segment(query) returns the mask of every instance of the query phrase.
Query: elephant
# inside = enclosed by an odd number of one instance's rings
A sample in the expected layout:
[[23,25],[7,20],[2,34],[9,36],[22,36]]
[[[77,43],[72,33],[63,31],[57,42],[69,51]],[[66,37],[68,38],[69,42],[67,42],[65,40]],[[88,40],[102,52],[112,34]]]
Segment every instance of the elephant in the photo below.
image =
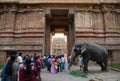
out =
[[108,51],[106,50],[107,49],[102,46],[94,43],[76,43],[75,45],[74,43],[71,54],[71,58],[68,68],[69,70],[73,62],[74,59],[75,61],[75,57],[76,59],[78,55],[81,55],[83,58],[83,66],[84,64],[83,70],[85,73],[88,72],[88,64],[89,60],[94,61],[98,64],[100,65],[101,69],[101,71],[109,71],[107,70],[108,56]]

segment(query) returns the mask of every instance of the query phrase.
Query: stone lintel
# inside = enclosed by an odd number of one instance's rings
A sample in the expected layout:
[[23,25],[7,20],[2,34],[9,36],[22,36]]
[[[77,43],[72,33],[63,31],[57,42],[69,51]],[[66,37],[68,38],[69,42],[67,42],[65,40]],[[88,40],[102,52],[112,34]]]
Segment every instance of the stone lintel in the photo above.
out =
[[75,1],[71,0],[28,0],[30,1],[26,0],[1,0],[0,3],[14,3],[27,4],[34,4],[43,3],[41,4],[46,3],[51,3],[49,4],[54,3],[60,3],[58,4],[62,3],[60,4],[64,3],[75,4],[80,3],[84,3],[88,4],[92,3],[96,4],[94,3],[98,4],[103,3],[120,3],[120,1],[118,0],[73,0]]

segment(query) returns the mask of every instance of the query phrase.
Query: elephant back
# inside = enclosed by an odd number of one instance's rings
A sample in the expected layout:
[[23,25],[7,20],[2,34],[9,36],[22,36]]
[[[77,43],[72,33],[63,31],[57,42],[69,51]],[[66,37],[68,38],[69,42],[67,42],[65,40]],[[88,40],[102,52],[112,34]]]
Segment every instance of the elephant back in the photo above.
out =
[[86,53],[87,54],[89,54],[91,59],[93,60],[97,60],[96,59],[101,61],[102,60],[107,59],[108,55],[108,53],[106,49],[106,48],[103,47],[103,46],[91,43],[86,43],[88,44],[84,44],[86,45],[86,50],[87,48]]

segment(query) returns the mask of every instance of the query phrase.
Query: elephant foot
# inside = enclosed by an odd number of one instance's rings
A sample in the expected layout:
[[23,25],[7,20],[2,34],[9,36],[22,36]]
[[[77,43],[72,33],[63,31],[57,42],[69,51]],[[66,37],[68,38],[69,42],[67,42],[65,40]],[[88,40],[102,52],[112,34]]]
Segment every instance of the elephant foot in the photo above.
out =
[[109,71],[106,69],[101,69],[101,71],[105,72]]
[[86,74],[89,72],[87,71],[82,71]]
[[84,68],[83,69],[84,73],[88,73],[88,69]]
[[106,69],[103,71],[108,72],[108,70]]
[[87,71],[83,72],[86,74],[89,72]]

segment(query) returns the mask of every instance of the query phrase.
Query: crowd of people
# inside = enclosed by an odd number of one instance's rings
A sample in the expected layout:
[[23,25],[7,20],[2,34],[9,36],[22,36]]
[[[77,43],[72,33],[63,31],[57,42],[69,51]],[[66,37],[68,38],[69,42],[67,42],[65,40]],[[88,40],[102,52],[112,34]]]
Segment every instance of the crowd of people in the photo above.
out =
[[[31,55],[25,55],[24,57],[22,53],[18,53],[20,54],[14,54],[6,58],[6,61],[2,70],[2,80],[0,81],[39,81],[43,80],[41,78],[41,69],[46,68],[48,69],[46,70],[53,74],[55,74],[59,72],[66,71],[68,66],[67,67],[68,61],[68,59],[67,54],[55,56],[56,55],[48,55],[44,56],[35,54],[30,56]],[[81,57],[80,59],[80,63],[82,61]],[[80,67],[82,67],[82,64],[80,64]]]
[[45,66],[46,66],[48,71],[54,74],[58,72],[61,72],[66,70],[67,68],[67,62],[68,64],[67,57],[64,55],[55,56],[53,55],[49,55],[44,58]]
[[12,54],[11,56],[7,57],[6,61],[3,67],[1,75],[2,76],[2,80],[0,81],[41,81],[40,70],[42,67],[42,65],[43,61],[41,64],[40,60],[41,58],[40,56],[36,56],[36,54],[33,55],[35,56],[31,56],[27,55],[23,57],[23,54],[21,53],[18,54],[20,55],[16,54]]

